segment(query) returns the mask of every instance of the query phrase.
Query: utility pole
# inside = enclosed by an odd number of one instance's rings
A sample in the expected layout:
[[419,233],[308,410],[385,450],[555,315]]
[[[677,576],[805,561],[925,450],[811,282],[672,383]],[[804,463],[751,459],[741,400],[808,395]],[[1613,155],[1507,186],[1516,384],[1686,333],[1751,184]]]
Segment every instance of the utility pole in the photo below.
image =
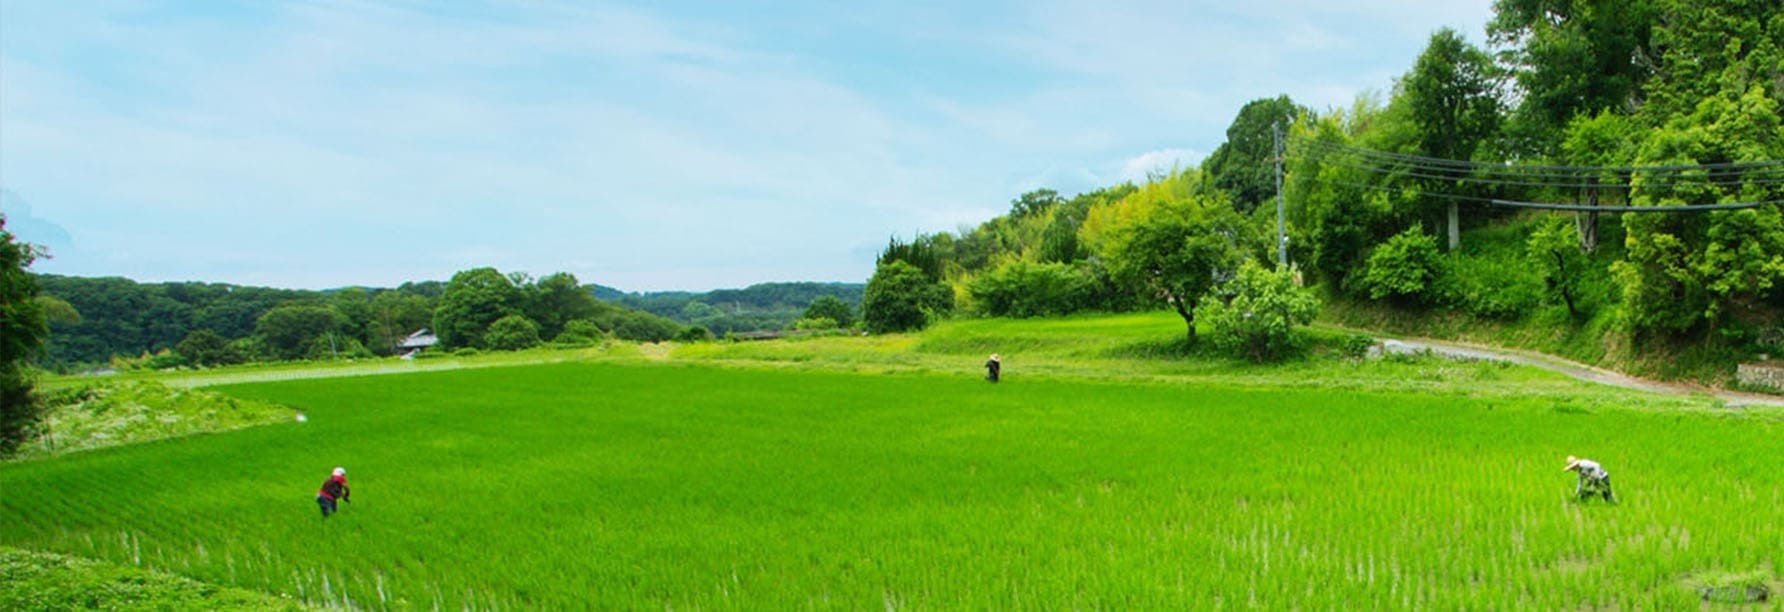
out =
[[1273,122],[1273,136],[1277,205],[1277,242],[1278,270],[1286,269],[1286,250],[1287,238],[1285,233],[1284,214],[1284,197],[1282,189],[1283,167],[1283,137],[1281,120]]

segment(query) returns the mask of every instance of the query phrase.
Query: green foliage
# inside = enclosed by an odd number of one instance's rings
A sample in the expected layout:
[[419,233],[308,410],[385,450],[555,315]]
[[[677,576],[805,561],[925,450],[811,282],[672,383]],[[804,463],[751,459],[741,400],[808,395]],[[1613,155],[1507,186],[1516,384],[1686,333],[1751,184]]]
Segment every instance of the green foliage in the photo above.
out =
[[783,329],[802,316],[811,302],[824,296],[834,297],[853,307],[860,304],[864,283],[791,282],[787,283],[760,283],[741,289],[724,289],[703,293],[677,292],[659,292],[636,294],[623,293],[598,287],[597,299],[672,319],[679,323],[703,326],[721,335],[729,332]]
[[1205,295],[1199,308],[1210,327],[1213,342],[1219,350],[1260,363],[1285,357],[1304,348],[1305,341],[1294,329],[1311,323],[1318,311],[1319,301],[1311,292],[1296,285],[1294,275],[1288,270],[1271,270],[1249,258],[1239,268],[1235,277],[1222,285],[1219,295]]
[[[1409,183],[1363,170],[1366,164],[1345,154],[1308,147],[1308,153],[1291,156],[1284,185],[1291,223],[1291,257],[1335,286],[1349,286],[1351,274],[1364,269],[1369,249],[1414,222],[1408,212],[1415,207],[1420,192]],[[1294,124],[1292,134],[1295,139],[1316,141],[1330,145],[1350,145],[1396,152],[1411,152],[1413,139],[1402,107],[1388,108],[1366,95],[1350,108]]]
[[888,245],[876,259],[876,267],[896,262],[902,262],[918,269],[931,281],[940,281],[943,276],[943,261],[933,237],[920,235],[910,242],[904,242],[895,237],[891,238]]
[[684,327],[672,320],[636,311],[617,311],[601,315],[596,320],[617,339],[645,342],[661,342],[669,340],[682,331]]
[[457,272],[450,280],[434,312],[432,329],[439,339],[443,348],[473,347],[483,349],[484,334],[491,324],[508,315],[519,314],[523,298],[521,290],[511,279],[493,268],[486,267]]
[[1519,136],[1531,140],[1538,151],[1551,152],[1561,131],[1578,116],[1631,111],[1640,100],[1640,91],[1654,70],[1652,32],[1658,20],[1660,1],[1630,0],[1611,3],[1582,0],[1497,0],[1494,5],[1495,15],[1488,25],[1489,38],[1504,49],[1500,57],[1515,75],[1519,104],[1512,116]]
[[827,319],[832,322],[832,327],[841,327],[846,328],[852,326],[855,318],[853,309],[849,304],[834,296],[827,295],[816,298],[808,305],[802,316],[802,320]]
[[227,431],[250,426],[289,421],[294,416],[291,409],[265,402],[239,399],[200,389],[174,389],[156,382],[139,380],[113,383],[84,383],[47,392],[44,398],[45,420],[40,430],[19,449],[19,456],[26,458],[145,442],[204,433]]
[[556,337],[568,321],[593,317],[601,310],[600,306],[589,292],[585,290],[575,276],[569,273],[560,272],[546,276],[523,288],[523,311],[528,318],[537,323],[539,337]]
[[1094,307],[1094,282],[1079,266],[1063,263],[1036,263],[1016,259],[994,270],[979,274],[967,284],[974,309],[984,315],[1015,317],[1058,316]]
[[1563,217],[1553,217],[1532,232],[1526,243],[1527,261],[1543,281],[1548,299],[1559,299],[1565,306],[1570,319],[1579,317],[1581,313],[1580,304],[1591,261],[1580,248],[1575,227]]
[[239,339],[254,335],[258,318],[274,307],[288,303],[327,303],[327,295],[321,292],[274,289],[210,283],[137,283],[123,278],[85,278],[44,275],[36,276],[43,294],[66,302],[81,315],[78,321],[53,321],[43,365],[63,371],[83,365],[105,364],[113,354],[129,356],[173,347],[193,331],[206,328],[226,338]]
[[47,323],[35,280],[26,270],[39,254],[30,244],[16,241],[14,235],[5,230],[5,217],[0,214],[0,458],[12,454],[18,444],[36,424],[39,418],[39,408],[32,398],[32,376],[29,368],[30,360],[39,354],[48,334]]
[[1204,165],[1204,178],[1216,188],[1226,193],[1237,210],[1243,215],[1274,198],[1276,186],[1275,175],[1274,125],[1280,124],[1285,131],[1290,123],[1307,111],[1285,95],[1272,98],[1256,99],[1244,105],[1226,131],[1226,141],[1210,154]]
[[[1187,341],[1193,345],[1196,339],[1194,312],[1197,302],[1216,285],[1233,274],[1245,254],[1256,242],[1242,218],[1223,200],[1191,195],[1187,197],[1164,197],[1152,200],[1131,218],[1110,228],[1103,255],[1114,278],[1131,287],[1163,298],[1185,321]],[[1192,173],[1180,173],[1163,181],[1191,185],[1195,179]],[[1154,192],[1140,191],[1129,199],[1155,198]]]
[[1044,213],[1066,201],[1057,192],[1051,189],[1042,188],[1021,194],[1011,202],[1010,216],[1016,218],[1026,217]]
[[246,357],[229,344],[228,340],[208,329],[200,329],[192,332],[175,347],[175,352],[186,357],[192,365],[204,367],[239,364],[247,361]]
[[319,340],[325,345],[337,332],[348,326],[349,322],[339,312],[328,306],[305,304],[287,304],[269,310],[256,321],[256,334],[272,357],[281,360],[299,359],[311,356],[311,350]]
[[1525,256],[1513,250],[1480,255],[1458,252],[1440,255],[1427,291],[1423,294],[1427,304],[1455,306],[1479,319],[1498,320],[1516,320],[1528,314],[1542,303],[1542,282]]
[[552,340],[557,343],[570,346],[589,346],[598,343],[605,338],[606,334],[595,321],[587,319],[577,319],[566,322],[563,330]]
[[800,319],[791,324],[788,329],[796,331],[811,331],[834,330],[840,327],[837,321],[826,317],[809,317]]
[[540,342],[541,327],[523,314],[512,314],[499,319],[490,325],[481,345],[493,350],[518,350],[537,346]]
[[213,585],[166,573],[54,554],[0,547],[0,608],[11,610],[61,610],[84,609],[107,610],[138,609],[174,610],[305,610],[310,608],[300,603],[245,589]]
[[948,285],[931,277],[921,269],[901,259],[879,263],[863,294],[862,319],[867,330],[872,333],[888,333],[922,329],[932,317],[944,315],[953,309],[953,295]]
[[714,337],[711,331],[704,327],[695,325],[683,328],[674,335],[672,339],[677,342],[689,343],[694,342],[707,342],[712,341]]
[[1431,286],[1441,273],[1442,257],[1435,238],[1427,234],[1418,226],[1413,226],[1378,246],[1369,254],[1364,272],[1358,277],[1352,277],[1352,290],[1367,295],[1373,300],[1390,299],[1406,304],[1428,303],[1432,302]]

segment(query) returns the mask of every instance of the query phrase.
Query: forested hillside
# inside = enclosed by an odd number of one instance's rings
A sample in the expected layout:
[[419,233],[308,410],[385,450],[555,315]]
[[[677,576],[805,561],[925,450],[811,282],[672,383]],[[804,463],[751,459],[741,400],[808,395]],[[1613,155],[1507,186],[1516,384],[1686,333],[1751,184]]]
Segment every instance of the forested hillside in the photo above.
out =
[[568,345],[583,345],[606,337],[650,341],[707,336],[708,332],[640,311],[597,301],[573,275],[558,273],[535,279],[523,274],[503,274],[491,267],[458,272],[450,282],[410,282],[393,289],[352,287],[324,292],[203,283],[140,283],[120,278],[89,278],[37,275],[37,282],[51,307],[51,333],[40,365],[58,371],[105,365],[128,368],[223,365],[257,361],[354,358],[397,354],[403,338],[426,327],[439,335],[441,349],[513,349],[553,341]]
[[976,227],[893,240],[867,289],[866,319],[899,329],[954,312],[988,316],[1039,316],[1079,311],[1171,307],[1184,317],[1192,344],[1198,316],[1232,306],[1247,262],[1277,267],[1277,160],[1281,158],[1287,267],[1279,270],[1318,290],[1331,318],[1413,332],[1486,337],[1664,375],[1718,378],[1740,360],[1784,352],[1784,230],[1778,206],[1784,199],[1784,12],[1773,2],[1645,0],[1612,4],[1558,0],[1500,0],[1483,45],[1449,29],[1439,30],[1403,76],[1343,108],[1309,109],[1284,96],[1259,99],[1239,109],[1223,143],[1196,168],[1180,168],[1140,185],[1117,185],[1068,198],[1046,189],[1020,195],[1005,214]]
[[593,293],[597,299],[662,316],[685,324],[701,326],[722,337],[726,333],[784,329],[803,317],[808,306],[821,297],[833,297],[854,308],[860,305],[864,284],[856,283],[785,282],[781,283],[760,283],[741,289],[724,289],[701,293],[689,292],[657,292],[629,293],[598,285],[594,286]]

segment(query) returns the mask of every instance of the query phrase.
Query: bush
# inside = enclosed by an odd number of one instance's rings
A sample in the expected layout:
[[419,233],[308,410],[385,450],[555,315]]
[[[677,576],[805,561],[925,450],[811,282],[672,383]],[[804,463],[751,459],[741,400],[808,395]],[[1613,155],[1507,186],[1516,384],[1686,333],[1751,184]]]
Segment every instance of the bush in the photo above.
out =
[[674,321],[647,313],[635,311],[628,311],[617,315],[612,320],[612,333],[616,338],[641,342],[662,342],[670,339],[682,331],[682,326]]
[[815,318],[803,318],[793,322],[788,328],[797,331],[814,331],[838,329],[840,326],[838,322],[830,318],[819,317]]
[[1433,284],[1428,294],[1435,296],[1434,301],[1455,306],[1476,317],[1488,319],[1509,320],[1519,319],[1538,307],[1542,301],[1542,289],[1528,262],[1521,257],[1453,256],[1448,258],[1445,272]]
[[492,323],[484,334],[483,344],[493,350],[518,350],[532,347],[540,344],[539,325],[523,315],[512,314],[503,317]]
[[1240,267],[1235,277],[1223,285],[1221,293],[1231,296],[1224,300],[1214,295],[1204,297],[1198,308],[1202,318],[1210,325],[1214,345],[1222,351],[1258,362],[1280,358],[1303,349],[1306,342],[1294,331],[1294,326],[1309,324],[1317,314],[1319,303],[1309,290],[1296,286],[1291,272],[1270,270],[1253,260],[1247,260]]
[[968,287],[975,309],[985,315],[1021,318],[1069,314],[1088,307],[1094,294],[1094,282],[1085,272],[1067,263],[1036,263],[1018,260],[982,274],[970,281]]
[[710,341],[714,339],[713,335],[710,330],[702,326],[694,325],[683,329],[675,335],[672,339],[678,342],[703,342]]
[[854,322],[854,312],[852,307],[841,299],[831,295],[823,295],[813,300],[807,307],[803,314],[801,319],[828,319],[834,322],[832,326],[826,329],[851,326]]
[[576,319],[566,323],[563,330],[553,340],[554,344],[561,346],[572,347],[590,346],[596,344],[605,339],[606,334],[594,321],[585,319]]
[[953,309],[953,292],[946,283],[933,280],[917,267],[903,261],[889,261],[878,265],[864,292],[862,317],[869,332],[880,333],[909,331],[923,328],[931,318],[944,315]]
[[1435,237],[1425,234],[1420,227],[1414,226],[1374,248],[1367,258],[1362,275],[1351,275],[1346,281],[1353,291],[1360,292],[1375,300],[1387,299],[1404,303],[1429,303],[1432,296],[1430,290],[1432,282],[1437,279],[1443,262]]

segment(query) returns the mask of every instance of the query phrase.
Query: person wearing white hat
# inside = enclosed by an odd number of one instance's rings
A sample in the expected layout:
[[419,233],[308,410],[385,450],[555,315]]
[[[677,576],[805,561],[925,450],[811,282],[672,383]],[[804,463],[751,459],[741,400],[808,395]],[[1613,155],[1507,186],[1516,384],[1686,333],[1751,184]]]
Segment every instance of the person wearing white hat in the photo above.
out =
[[324,519],[325,519],[338,510],[337,500],[350,501],[350,490],[345,481],[345,467],[335,467],[330,477],[323,484],[317,495],[317,501]]
[[999,381],[1001,374],[1001,363],[999,355],[994,353],[989,358],[985,365],[987,369],[987,381],[995,383]]
[[1598,463],[1589,459],[1581,458],[1569,455],[1567,459],[1567,464],[1563,471],[1573,471],[1577,473],[1578,479],[1575,495],[1581,500],[1588,499],[1595,493],[1601,494],[1602,498],[1608,502],[1614,502],[1608,472]]

